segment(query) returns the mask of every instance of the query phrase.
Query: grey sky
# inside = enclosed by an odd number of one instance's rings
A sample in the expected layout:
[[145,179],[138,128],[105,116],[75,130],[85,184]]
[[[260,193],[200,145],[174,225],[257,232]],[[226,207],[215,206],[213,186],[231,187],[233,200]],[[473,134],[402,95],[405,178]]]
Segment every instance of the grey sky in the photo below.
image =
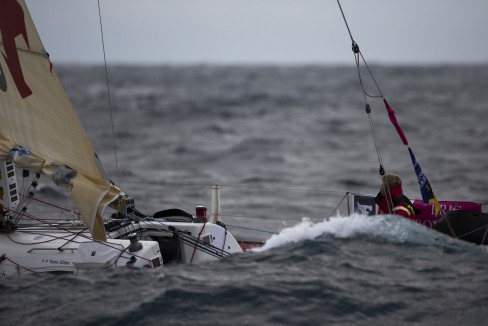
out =
[[[108,63],[128,62],[135,63],[320,63],[326,64],[353,63],[353,57],[350,48],[350,39],[335,0],[101,0],[102,15]],[[353,34],[368,62],[395,63],[431,63],[488,62],[488,0],[340,0]],[[28,6],[46,48],[54,62],[99,62],[103,61],[97,0],[26,0]]]

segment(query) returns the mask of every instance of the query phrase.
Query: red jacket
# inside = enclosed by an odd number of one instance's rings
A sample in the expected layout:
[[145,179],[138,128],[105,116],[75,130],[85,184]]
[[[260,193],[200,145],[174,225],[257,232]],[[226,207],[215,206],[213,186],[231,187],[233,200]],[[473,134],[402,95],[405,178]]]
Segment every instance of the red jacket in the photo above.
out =
[[[416,212],[412,204],[408,198],[403,194],[402,185],[396,185],[390,189],[390,193],[393,206],[393,210],[391,214],[399,215],[414,220]],[[379,192],[375,200],[379,207],[378,214],[390,214],[387,199]]]

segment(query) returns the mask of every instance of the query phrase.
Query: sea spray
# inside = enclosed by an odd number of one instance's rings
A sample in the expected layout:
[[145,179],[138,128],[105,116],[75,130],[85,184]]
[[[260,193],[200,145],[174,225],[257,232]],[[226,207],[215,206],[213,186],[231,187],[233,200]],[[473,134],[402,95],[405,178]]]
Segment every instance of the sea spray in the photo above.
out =
[[[432,244],[453,245],[453,239],[447,237],[407,219],[394,215],[369,216],[357,214],[349,216],[336,216],[325,219],[321,222],[315,223],[308,218],[303,218],[302,221],[295,225],[284,229],[278,234],[271,236],[262,247],[252,250],[255,252],[260,252],[292,243],[308,240],[312,240],[322,236],[332,236],[336,238],[352,238],[360,236],[364,236],[368,239],[372,239],[381,240],[393,243],[408,243],[421,245]],[[458,246],[459,242],[454,240],[454,246]]]

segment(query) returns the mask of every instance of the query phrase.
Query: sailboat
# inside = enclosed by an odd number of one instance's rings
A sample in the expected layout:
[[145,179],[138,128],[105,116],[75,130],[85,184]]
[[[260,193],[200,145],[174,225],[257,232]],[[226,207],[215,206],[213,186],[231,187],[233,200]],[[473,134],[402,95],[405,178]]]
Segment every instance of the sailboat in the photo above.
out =
[[[197,206],[195,216],[178,209],[167,209],[148,216],[135,209],[134,200],[112,181],[106,173],[61,84],[33,23],[24,0],[2,0],[0,4],[0,101],[0,276],[20,275],[36,272],[61,272],[76,273],[88,270],[127,266],[157,268],[171,261],[194,263],[219,259],[233,253],[243,252],[243,249],[221,221],[219,186],[212,188],[212,209],[208,219],[206,207]],[[62,212],[58,215],[51,212],[47,218],[37,216],[27,209],[36,198],[36,189],[41,175],[47,177],[67,194],[70,205],[74,205],[80,213],[54,205],[49,206]],[[21,190],[18,183],[19,173],[25,178],[33,177],[30,184]],[[111,207],[114,213],[106,215],[105,210]]]

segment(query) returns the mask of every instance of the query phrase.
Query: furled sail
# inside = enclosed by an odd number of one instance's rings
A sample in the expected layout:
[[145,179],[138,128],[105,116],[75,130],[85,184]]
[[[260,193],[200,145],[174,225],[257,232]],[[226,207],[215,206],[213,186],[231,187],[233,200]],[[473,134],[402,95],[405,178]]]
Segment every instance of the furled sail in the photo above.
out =
[[54,71],[52,65],[39,37],[31,17],[23,0],[0,0],[0,7],[0,142],[0,160],[13,159],[17,167],[25,169],[40,170],[51,176],[58,185],[67,185],[70,190],[70,196],[76,205],[95,239],[103,241],[106,237],[100,213],[106,205],[117,197],[119,193],[118,189],[110,184],[98,159],[92,145],[78,119],[67,96]]

